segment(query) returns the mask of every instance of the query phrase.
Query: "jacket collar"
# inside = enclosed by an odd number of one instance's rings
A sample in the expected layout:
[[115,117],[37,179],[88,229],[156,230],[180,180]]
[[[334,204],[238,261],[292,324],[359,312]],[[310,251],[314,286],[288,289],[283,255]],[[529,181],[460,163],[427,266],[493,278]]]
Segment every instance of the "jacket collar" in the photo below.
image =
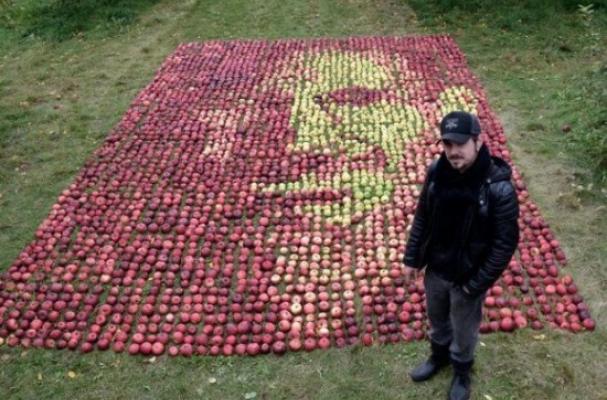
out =
[[492,182],[503,181],[507,181],[511,180],[512,174],[512,170],[510,166],[507,162],[502,159],[498,157],[493,156],[491,157],[492,161],[491,166],[489,172],[489,177]]

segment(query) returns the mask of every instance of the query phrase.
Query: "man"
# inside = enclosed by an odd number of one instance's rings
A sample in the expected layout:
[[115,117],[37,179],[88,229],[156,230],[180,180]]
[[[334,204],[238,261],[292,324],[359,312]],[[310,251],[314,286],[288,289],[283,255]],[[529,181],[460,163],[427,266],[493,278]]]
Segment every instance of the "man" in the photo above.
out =
[[519,210],[516,192],[511,182],[511,169],[505,161],[491,155],[479,137],[481,129],[477,117],[467,112],[455,111],[445,116],[440,125],[441,140],[444,151],[430,167],[418,203],[407,245],[404,261],[406,269],[426,267],[424,284],[430,328],[431,355],[429,359],[411,371],[410,376],[416,382],[428,380],[451,361],[454,373],[448,398],[460,400],[470,398],[470,375],[482,314],[482,306],[486,292],[499,277],[508,264],[518,244],[519,230],[517,221]]

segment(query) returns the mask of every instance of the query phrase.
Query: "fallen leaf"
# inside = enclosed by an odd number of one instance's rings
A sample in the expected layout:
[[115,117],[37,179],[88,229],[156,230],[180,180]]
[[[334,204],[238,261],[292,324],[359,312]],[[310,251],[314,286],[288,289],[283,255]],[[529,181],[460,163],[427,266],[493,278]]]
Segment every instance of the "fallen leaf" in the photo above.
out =
[[541,334],[533,336],[534,339],[539,340],[545,340],[546,336],[544,334]]
[[246,400],[248,400],[256,398],[257,395],[256,392],[249,392],[247,393],[246,393],[244,397],[245,397]]
[[37,379],[40,381],[42,381],[42,374],[40,373],[37,374]]
[[485,347],[486,347],[486,344],[483,342],[481,341],[479,342],[480,346]]
[[72,379],[76,378],[76,373],[73,371],[68,371],[68,377]]
[[493,400],[492,396],[488,395],[489,394],[484,394],[484,398],[487,400]]

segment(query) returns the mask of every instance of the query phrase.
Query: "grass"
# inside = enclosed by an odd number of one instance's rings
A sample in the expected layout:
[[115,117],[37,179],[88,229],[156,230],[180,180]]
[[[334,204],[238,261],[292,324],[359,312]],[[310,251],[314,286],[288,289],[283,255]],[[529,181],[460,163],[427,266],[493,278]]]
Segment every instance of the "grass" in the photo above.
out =
[[[607,105],[607,55],[601,41],[604,37],[607,20],[607,3],[597,1],[591,11],[585,11],[566,0],[548,2],[541,0],[520,1],[521,6],[514,10],[505,2],[465,2],[466,6],[453,6],[457,1],[424,2],[415,0],[411,2],[423,16],[422,20],[434,31],[451,30],[466,53],[472,66],[477,65],[476,72],[487,86],[494,107],[503,104],[524,114],[529,123],[516,128],[526,137],[536,136],[543,152],[553,152],[546,147],[555,147],[570,154],[570,164],[584,168],[587,175],[584,183],[594,183],[603,188],[607,187],[607,140],[602,133],[607,125],[603,110]],[[499,45],[502,51],[487,51]],[[546,134],[537,134],[538,129]],[[476,10],[471,16],[469,10]]]
[[[504,124],[516,164],[525,176],[532,196],[562,243],[570,261],[569,268],[599,324],[596,333],[576,335],[553,331],[536,332],[525,330],[512,335],[483,335],[475,375],[474,398],[513,399],[607,399],[604,381],[607,368],[603,355],[607,342],[605,293],[607,285],[605,237],[607,224],[604,189],[605,164],[600,161],[604,127],[606,50],[599,40],[605,36],[607,20],[604,4],[598,2],[591,16],[581,13],[574,2],[537,11],[539,2],[521,2],[529,5],[515,10],[497,1],[491,9],[479,0],[457,7],[453,1],[348,0],[270,1],[100,1],[91,16],[85,7],[70,13],[57,7],[65,2],[2,1],[0,28],[0,269],[4,270],[26,245],[56,199],[122,115],[135,95],[150,81],[159,65],[179,42],[223,38],[271,38],[363,35],[395,35],[446,32],[453,35],[468,57],[470,67],[484,83],[492,107]],[[327,399],[410,399],[443,397],[451,376],[446,371],[428,384],[412,385],[405,373],[427,353],[425,342],[404,345],[348,349],[252,358],[205,357],[149,360],[110,353],[78,353],[0,348],[0,399],[61,398],[111,399],[118,398]],[[78,26],[65,32],[39,10],[51,10],[69,26]],[[129,17],[112,21],[110,17],[116,9]],[[567,123],[572,130],[562,132]]]
[[96,38],[122,31],[135,21],[137,15],[157,2],[156,0],[139,0],[135,1],[117,0],[104,0],[100,1],[90,0],[73,1],[65,0],[58,0],[42,2],[34,1],[14,1],[8,0],[3,2],[4,13],[0,21],[3,28],[23,37],[39,38],[56,41],[67,40],[75,36],[92,35]]

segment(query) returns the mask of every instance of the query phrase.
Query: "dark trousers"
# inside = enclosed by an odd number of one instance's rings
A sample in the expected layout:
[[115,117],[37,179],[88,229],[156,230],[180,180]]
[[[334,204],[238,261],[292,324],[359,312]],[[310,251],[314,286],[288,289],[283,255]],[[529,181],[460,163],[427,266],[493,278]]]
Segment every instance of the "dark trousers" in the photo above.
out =
[[467,362],[473,360],[475,347],[478,341],[479,331],[482,315],[482,306],[485,298],[485,294],[471,299],[464,294],[461,289],[452,282],[444,280],[431,271],[426,270],[424,281],[427,305],[426,309],[431,327],[428,335],[432,341],[440,345],[449,345],[451,358],[460,362]]

